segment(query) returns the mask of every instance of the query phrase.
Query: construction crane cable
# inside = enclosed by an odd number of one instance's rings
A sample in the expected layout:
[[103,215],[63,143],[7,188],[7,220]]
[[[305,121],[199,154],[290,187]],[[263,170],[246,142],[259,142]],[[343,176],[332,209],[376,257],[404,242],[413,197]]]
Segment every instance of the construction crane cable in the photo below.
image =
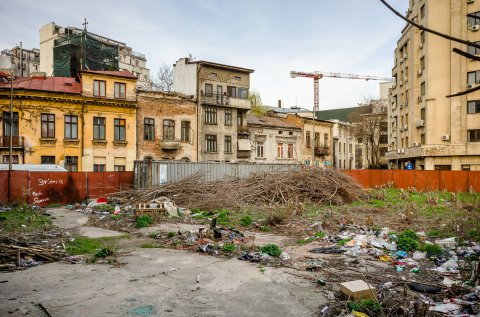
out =
[[408,23],[418,28],[419,29],[429,33],[431,33],[446,39],[463,44],[475,47],[476,48],[480,48],[480,44],[478,44],[448,35],[434,30],[423,26],[405,17],[384,0],[378,0],[382,3],[391,11],[396,15],[407,22]]

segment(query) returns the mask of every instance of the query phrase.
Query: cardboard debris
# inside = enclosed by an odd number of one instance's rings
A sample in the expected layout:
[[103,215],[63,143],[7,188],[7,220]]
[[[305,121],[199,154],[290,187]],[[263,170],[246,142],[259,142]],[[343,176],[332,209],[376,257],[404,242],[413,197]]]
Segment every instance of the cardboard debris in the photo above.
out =
[[340,290],[342,294],[346,297],[350,299],[356,300],[363,299],[376,299],[376,288],[368,284],[362,280],[357,280],[341,283],[340,284]]

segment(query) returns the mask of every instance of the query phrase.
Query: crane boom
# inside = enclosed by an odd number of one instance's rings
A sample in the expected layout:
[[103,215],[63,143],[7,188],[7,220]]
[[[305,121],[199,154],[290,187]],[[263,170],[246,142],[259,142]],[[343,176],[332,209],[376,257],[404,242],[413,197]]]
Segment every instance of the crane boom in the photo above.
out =
[[319,79],[322,79],[324,77],[336,78],[353,79],[359,79],[368,81],[369,80],[375,80],[392,81],[393,78],[368,75],[349,74],[332,72],[315,71],[313,72],[291,71],[289,75],[293,78],[300,77],[314,78],[314,105],[313,110],[318,112],[319,108]]

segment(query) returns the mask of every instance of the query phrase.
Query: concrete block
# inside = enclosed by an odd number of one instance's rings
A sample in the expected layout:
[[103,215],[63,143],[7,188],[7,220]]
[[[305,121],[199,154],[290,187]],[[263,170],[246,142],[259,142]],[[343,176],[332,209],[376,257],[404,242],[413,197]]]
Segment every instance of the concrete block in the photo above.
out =
[[345,296],[350,299],[356,300],[363,299],[376,299],[376,289],[362,280],[356,280],[354,281],[345,282],[340,284],[340,289],[341,293]]

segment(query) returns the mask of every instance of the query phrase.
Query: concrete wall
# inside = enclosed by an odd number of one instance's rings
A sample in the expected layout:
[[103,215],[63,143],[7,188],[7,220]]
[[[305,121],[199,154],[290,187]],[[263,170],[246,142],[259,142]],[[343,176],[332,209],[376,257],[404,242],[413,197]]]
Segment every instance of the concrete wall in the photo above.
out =
[[40,40],[40,71],[46,73],[48,77],[53,75],[53,52],[54,40],[58,38],[58,34],[55,30],[55,23],[51,22],[41,28],[39,32]]
[[196,97],[197,91],[197,64],[186,64],[186,59],[181,57],[174,66],[174,84],[173,91],[181,93],[185,95],[192,95]]

